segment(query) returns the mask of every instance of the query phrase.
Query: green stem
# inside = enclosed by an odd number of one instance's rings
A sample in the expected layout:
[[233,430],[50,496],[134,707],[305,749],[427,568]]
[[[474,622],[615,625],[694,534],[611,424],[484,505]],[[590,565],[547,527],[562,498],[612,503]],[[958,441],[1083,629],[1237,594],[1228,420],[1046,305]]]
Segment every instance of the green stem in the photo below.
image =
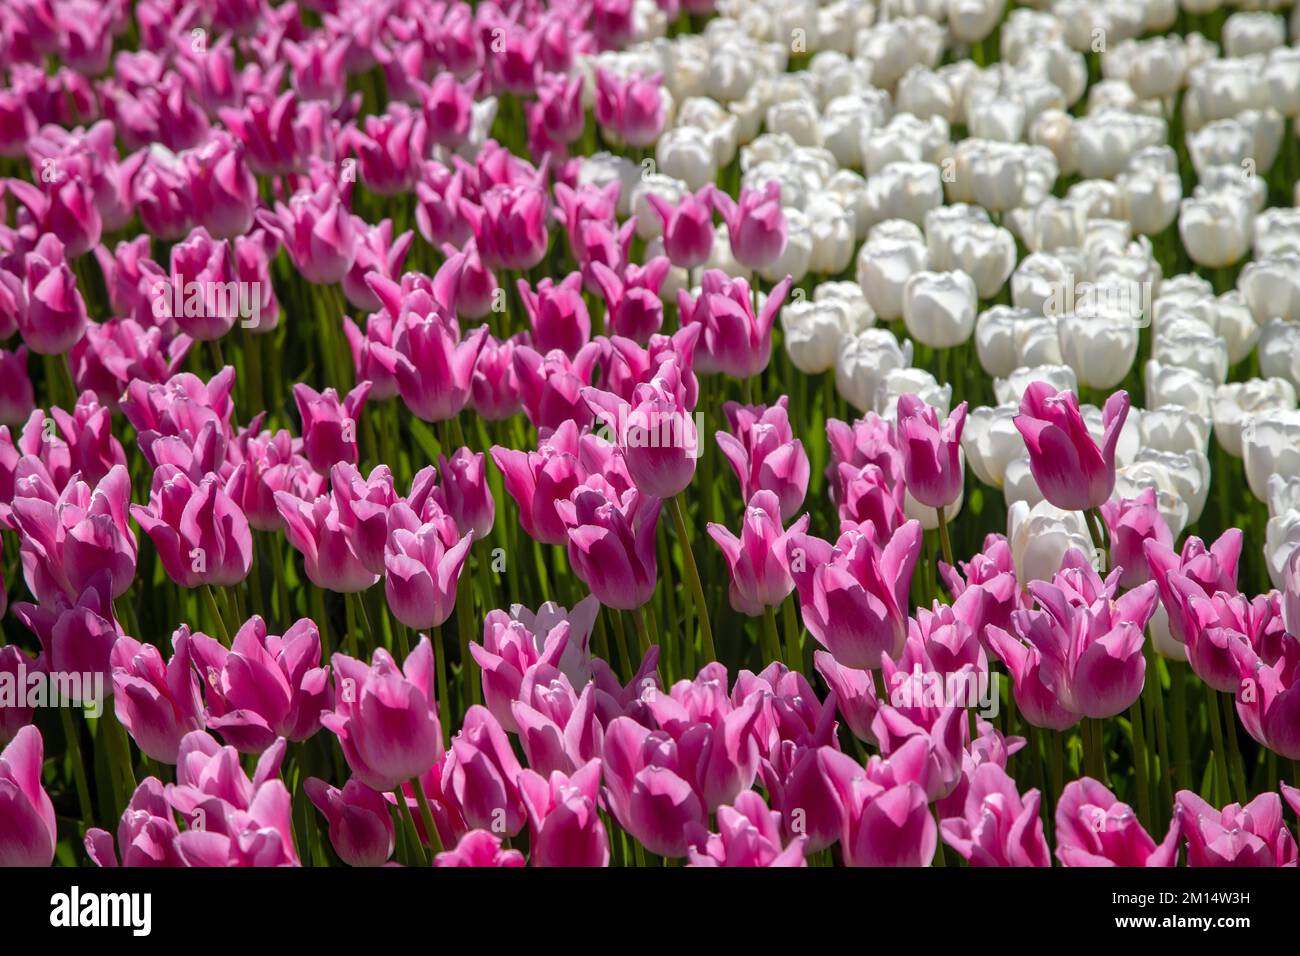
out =
[[434,854],[428,851],[420,841],[405,793],[399,785],[393,791],[396,798],[397,808],[409,841],[413,846],[415,851],[426,865],[431,865],[434,859]]
[[72,708],[62,701],[58,708],[64,732],[67,754],[72,763],[73,774],[83,825],[88,827],[94,823],[94,817],[81,750],[80,740],[72,713]]
[[1170,711],[1173,716],[1174,757],[1176,762],[1176,774],[1179,790],[1191,790],[1190,762],[1187,721],[1189,716],[1186,707],[1186,664],[1171,659],[1168,663],[1171,687],[1171,706]]
[[440,836],[434,820],[429,802],[421,781],[418,776],[412,778],[411,782],[420,810],[422,819],[431,850],[430,857],[430,863],[443,849]]
[[944,507],[937,507],[936,511],[938,522],[938,529],[944,561],[951,567],[955,567],[945,511]]
[[1150,792],[1148,788],[1148,772],[1146,738],[1141,697],[1139,696],[1130,709],[1130,719],[1134,760],[1135,783],[1137,791],[1139,817],[1145,826],[1151,827],[1151,817]]
[[1227,755],[1230,765],[1236,800],[1243,805],[1248,802],[1248,797],[1245,778],[1244,767],[1237,738],[1237,728],[1234,716],[1234,707],[1229,705],[1224,708],[1224,726],[1227,745]]
[[447,681],[447,669],[442,630],[442,626],[433,628],[436,677],[436,682],[443,748],[448,748],[451,722]]
[[761,632],[763,640],[763,655],[767,659],[761,662],[765,668],[767,664],[781,661],[782,657],[780,644],[776,627],[774,610],[770,607],[765,607],[762,616]]
[[696,613],[698,617],[704,658],[709,662],[717,660],[706,601],[698,570],[688,537],[682,502],[682,494],[670,499],[670,508],[672,512],[675,528],[683,554],[683,558],[692,593]]
[[1207,718],[1210,728],[1213,746],[1216,772],[1215,805],[1221,807],[1226,801],[1230,785],[1223,735],[1222,720],[1218,699],[1218,692],[1206,685],[1205,690]]
[[796,600],[792,597],[783,602],[784,628],[788,659],[787,664],[791,669],[802,671],[803,664],[802,643],[802,635],[795,607]]
[[218,630],[218,636],[226,647],[231,647],[231,635],[218,607],[217,601],[210,585],[204,584],[199,589],[206,608]]
[[1104,572],[1108,565],[1108,557],[1105,540],[1102,530],[1102,526],[1095,509],[1090,509],[1083,512],[1090,535],[1098,554],[1100,569]]

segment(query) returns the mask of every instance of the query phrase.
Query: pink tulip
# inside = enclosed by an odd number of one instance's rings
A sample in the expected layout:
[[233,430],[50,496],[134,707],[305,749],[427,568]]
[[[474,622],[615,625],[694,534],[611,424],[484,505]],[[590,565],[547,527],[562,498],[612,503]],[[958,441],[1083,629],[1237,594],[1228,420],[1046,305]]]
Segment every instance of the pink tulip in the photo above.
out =
[[594,369],[601,356],[601,346],[597,341],[585,345],[571,361],[563,351],[555,350],[543,355],[525,345],[516,346],[513,353],[513,368],[518,385],[519,397],[530,422],[536,427],[552,430],[558,429],[565,421],[571,420],[580,427],[590,424],[593,417],[590,407],[581,394],[583,387],[591,384]]
[[60,355],[69,351],[84,335],[88,319],[86,307],[74,275],[64,256],[65,250],[53,234],[45,234],[25,256],[22,264],[25,275],[21,289],[21,305],[15,318],[24,343],[34,352],[44,355]]
[[302,554],[308,577],[317,587],[348,593],[366,590],[379,579],[379,573],[371,571],[363,564],[344,524],[336,496],[323,494],[311,500],[306,500],[286,491],[276,491],[274,495],[275,504],[286,527],[286,535],[291,545]]
[[1084,777],[1066,784],[1055,809],[1056,833],[1056,856],[1063,866],[1171,867],[1175,865],[1180,841],[1179,819],[1176,815],[1165,838],[1159,846],[1145,829],[1130,806],[1119,801],[1109,789],[1092,778]]
[[962,402],[941,426],[935,409],[913,395],[904,393],[898,400],[897,443],[902,456],[907,489],[920,504],[936,509],[948,507],[960,497],[963,483],[961,447],[961,437],[966,415],[966,403]]
[[0,753],[0,867],[47,867],[53,862],[57,838],[57,831],[54,808],[41,782],[44,746],[42,736],[35,726],[22,727]]
[[424,165],[421,179],[415,186],[416,205],[415,210],[416,225],[420,233],[432,246],[439,247],[448,244],[461,249],[474,236],[470,224],[460,209],[466,193],[466,173],[462,170],[450,171],[441,164],[431,162]]
[[887,788],[861,777],[852,781],[846,800],[846,824],[842,842],[845,863],[850,866],[929,866],[937,849],[938,828],[927,804],[925,791],[914,783],[905,783]]
[[687,831],[692,823],[702,827],[708,822],[704,803],[683,774],[689,772],[679,764],[679,750],[669,735],[662,731],[651,731],[627,717],[618,717],[607,726],[603,751],[603,763],[611,810],[621,826],[651,852],[673,857],[686,856],[690,845]]
[[304,787],[311,802],[327,818],[331,845],[342,860],[350,866],[359,867],[383,866],[392,855],[396,841],[395,828],[384,796],[355,778],[350,778],[341,790],[318,778],[310,777],[304,781]]
[[581,294],[581,274],[572,273],[558,284],[548,278],[541,280],[535,293],[524,280],[518,280],[517,287],[531,326],[533,344],[539,351],[548,352],[558,349],[573,359],[590,339],[591,323],[587,308]]
[[[0,673],[16,689],[25,688],[30,675],[43,672],[45,668],[42,659],[33,660],[15,644],[0,646]],[[0,747],[8,744],[21,728],[32,723],[35,708],[26,705],[26,696],[18,692],[11,701],[0,705]]]
[[485,455],[462,447],[456,450],[449,459],[444,455],[439,455],[438,470],[443,481],[436,493],[440,504],[455,521],[462,534],[473,532],[474,541],[485,540],[493,528],[495,516],[495,503],[486,480]]
[[608,328],[611,333],[644,345],[661,328],[663,319],[663,304],[658,293],[669,269],[668,260],[660,255],[645,265],[627,264],[622,277],[604,263],[593,263],[591,267],[592,279],[606,302]]
[[794,523],[789,530],[783,530],[778,500],[774,492],[757,491],[750,499],[743,518],[739,538],[719,523],[709,523],[708,532],[722,550],[731,572],[729,595],[731,606],[740,613],[756,617],[762,615],[766,609],[780,606],[795,587],[788,567],[787,550],[790,538],[805,534],[809,519],[806,515]]
[[333,39],[318,35],[304,43],[286,42],[280,48],[289,66],[290,79],[293,89],[303,100],[322,100],[332,109],[337,109],[343,102],[346,92],[345,58],[350,47],[346,36]]
[[488,421],[505,421],[522,410],[519,386],[514,367],[515,338],[499,341],[489,334],[485,340],[472,376],[470,406],[476,414]]
[[335,710],[321,714],[321,724],[337,736],[350,769],[359,781],[379,791],[392,791],[402,783],[423,774],[442,758],[442,740],[434,689],[434,664],[432,647],[427,637],[422,637],[400,669],[384,648],[375,649],[370,666],[340,653],[332,657],[335,680]]
[[962,756],[961,777],[951,793],[937,801],[935,807],[940,819],[963,815],[972,779],[976,770],[985,763],[993,763],[1005,770],[1010,756],[1026,747],[1026,739],[1021,737],[1006,737],[984,720],[976,718],[977,736],[967,746]]
[[246,234],[254,224],[254,213],[259,201],[256,179],[246,163],[243,146],[227,134],[212,137],[203,147],[188,156],[194,217],[208,233],[218,240],[229,240]]
[[597,67],[595,112],[597,121],[629,146],[642,147],[652,145],[664,128],[665,119],[660,93],[663,80],[662,72],[646,78],[638,74],[628,77],[620,77],[601,67]]
[[1195,867],[1217,866],[1294,867],[1297,861],[1297,844],[1283,821],[1281,801],[1276,793],[1262,793],[1245,806],[1233,803],[1219,811],[1191,791],[1184,790],[1175,795],[1174,818],[1187,842],[1187,865]]
[[301,618],[281,636],[269,635],[262,617],[255,615],[240,627],[229,649],[204,634],[195,634],[191,640],[196,668],[203,679],[207,710],[206,725],[242,753],[260,753],[281,737],[293,742],[305,741],[319,729],[321,712],[334,707],[334,694],[329,682],[329,669],[321,664],[321,639],[315,622]]
[[1057,507],[1071,511],[1083,511],[1099,507],[1109,500],[1115,484],[1115,450],[1131,403],[1126,391],[1115,392],[1106,402],[1102,412],[1104,435],[1100,448],[1092,437],[1083,419],[1074,392],[1058,392],[1045,382],[1034,382],[1027,387],[1021,402],[1020,413],[1013,422],[1024,438],[1029,453],[1031,474],[1046,499]]
[[392,221],[385,219],[373,227],[363,222],[358,223],[358,241],[353,265],[342,281],[343,289],[349,303],[362,311],[373,312],[382,307],[382,302],[367,281],[368,277],[375,274],[393,281],[399,276],[415,235],[409,230],[394,239]]
[[[989,627],[987,637],[1012,674],[1018,705],[1025,708],[1026,719],[1037,725],[1065,729],[1066,714],[1096,718],[1112,717],[1130,707],[1142,691],[1146,664],[1142,653],[1143,631],[1154,610],[1157,596],[1153,582],[1114,598],[1117,576],[1113,573],[1104,586],[1082,554],[1074,550],[1066,555],[1065,568],[1053,582],[1032,582],[1030,588],[1043,611],[1013,611],[1012,622],[1017,638],[996,627]],[[1096,595],[1072,593],[1068,571],[1079,572]]]
[[601,765],[599,760],[592,760],[569,775],[554,771],[546,778],[529,769],[522,770],[519,777],[519,790],[530,824],[530,863],[534,866],[557,867],[603,867],[609,864],[609,841],[598,811]]
[[313,499],[324,491],[324,479],[301,455],[301,439],[294,440],[284,428],[273,434],[268,431],[255,432],[261,421],[255,421],[253,425],[241,432],[232,448],[234,455],[241,459],[226,485],[226,492],[244,512],[251,528],[261,531],[279,530],[285,526],[274,501],[275,492],[283,491],[300,498]]
[[172,636],[174,651],[171,660],[165,662],[158,648],[126,636],[118,638],[111,652],[115,712],[118,720],[129,732],[143,753],[155,760],[169,764],[176,764],[181,741],[188,733],[203,729],[202,701],[192,663],[189,630],[183,624]]
[[54,180],[43,189],[23,180],[9,179],[3,181],[3,185],[30,217],[39,234],[51,234],[56,237],[69,259],[76,259],[98,244],[102,228],[102,222],[90,183],[50,165]]
[[348,143],[358,156],[361,180],[369,191],[377,195],[392,196],[411,191],[419,177],[421,164],[428,147],[428,126],[422,114],[399,102],[392,102],[385,113],[365,116],[363,132],[355,130]]
[[475,83],[473,79],[466,83],[461,82],[450,72],[439,72],[432,82],[420,90],[420,102],[429,137],[432,142],[450,149],[457,149],[468,140],[472,122]]
[[154,471],[149,506],[131,505],[131,514],[153,542],[169,577],[180,586],[190,588],[202,585],[222,587],[242,582],[251,568],[253,545],[247,518],[226,492],[217,476],[210,473],[197,484],[174,465],[161,465]]
[[524,855],[517,850],[503,848],[500,838],[485,830],[473,830],[464,835],[454,850],[438,853],[433,865],[439,867],[525,867]]
[[483,193],[478,204],[462,200],[460,204],[460,214],[469,221],[483,262],[494,270],[503,269],[519,272],[531,269],[541,261],[547,251],[548,235],[546,224],[546,194],[538,185],[496,185]]
[[65,702],[72,704],[103,703],[92,699],[97,686],[111,686],[112,674],[111,652],[122,632],[114,617],[108,590],[109,575],[106,570],[97,576],[74,603],[60,595],[40,606],[18,601],[13,606],[14,614],[41,642],[43,669],[56,673],[89,675],[92,682],[102,680],[103,684],[80,688],[72,687],[68,691],[76,699]]
[[962,816],[943,820],[940,827],[944,841],[973,866],[1024,867],[1049,867],[1051,863],[1039,810],[1040,792],[1032,788],[1021,797],[1013,780],[996,763],[986,763],[978,767],[973,775]]
[[189,172],[182,158],[162,150],[150,150],[145,153],[131,185],[131,190],[142,225],[151,236],[167,240],[177,240],[188,234],[196,223]]
[[723,373],[744,379],[760,373],[767,367],[770,358],[772,325],[791,285],[789,277],[778,283],[768,294],[760,310],[755,314],[748,284],[744,279],[732,279],[719,270],[711,269],[704,273],[699,296],[693,300],[685,290],[678,290],[678,302],[682,324],[699,324],[702,328],[700,343],[701,349],[696,355],[698,369],[706,374]]
[[385,594],[392,613],[407,627],[422,630],[439,626],[446,621],[455,605],[458,582],[474,536],[471,530],[457,540],[447,535],[445,526],[440,522],[428,522],[413,528],[398,527],[391,530],[385,552]]
[[86,831],[84,843],[87,854],[96,865],[107,868],[121,867],[178,867],[186,865],[176,845],[180,831],[165,795],[164,786],[158,778],[150,776],[144,779],[135,790],[119,821],[116,836],[100,828],[91,828]]
[[20,555],[26,583],[39,602],[49,603],[61,596],[70,601],[78,599],[102,574],[109,601],[127,591],[135,575],[137,549],[135,536],[129,528],[127,512],[130,495],[130,480],[125,467],[117,464],[92,488],[82,480],[70,481],[60,494],[37,474],[17,480],[10,521],[22,536]]
[[652,191],[645,194],[646,201],[662,223],[664,251],[673,265],[683,268],[692,269],[707,262],[712,251],[715,235],[711,201],[712,190],[707,186],[693,194],[687,194],[674,206]]
[[611,431],[632,479],[642,493],[659,498],[673,498],[688,486],[694,474],[700,450],[696,426],[689,412],[679,406],[674,388],[675,378],[670,367],[667,375],[636,387],[632,402],[628,403],[611,393],[587,387],[582,392],[601,427]]
[[740,481],[742,498],[748,500],[761,490],[773,492],[779,500],[781,522],[790,521],[804,501],[810,474],[809,460],[801,441],[795,437],[789,422],[787,396],[782,396],[772,406],[746,406],[727,401],[723,407],[732,433],[718,431],[715,436],[720,449]]
[[794,535],[787,540],[787,562],[797,587],[805,626],[842,666],[871,670],[881,667],[881,653],[895,656],[901,652],[906,636],[908,598],[911,576],[920,552],[921,530],[919,522],[909,521],[896,531],[882,550],[865,534],[854,529],[845,533],[835,545],[809,535]]
[[[485,325],[460,339],[451,324],[433,313],[423,316],[407,316],[396,328],[392,352],[399,392],[404,402],[413,414],[425,421],[438,422],[454,417],[469,401],[473,372],[488,331]],[[372,346],[373,351],[380,352],[380,347]]]
[[568,529],[568,555],[571,568],[604,606],[623,610],[637,610],[650,599],[658,581],[654,538],[662,501],[632,489],[612,498],[598,487],[587,484],[575,488],[567,502],[559,502],[556,507]]
[[764,867],[802,867],[807,865],[804,854],[808,843],[807,837],[797,836],[785,847],[781,837],[781,814],[768,809],[761,796],[751,790],[738,795],[733,806],[719,807],[717,814],[719,833],[699,833],[689,853],[691,866]]
[[294,384],[292,392],[301,418],[305,455],[312,466],[322,473],[328,473],[331,467],[340,462],[356,465],[359,458],[357,435],[360,414],[370,390],[370,382],[362,381],[340,401],[337,393],[332,387],[318,393],[305,383]]
[[1218,592],[1210,599],[1201,594],[1199,586],[1176,573],[1173,577],[1173,586],[1182,599],[1187,628],[1185,635],[1188,662],[1194,673],[1216,691],[1235,693],[1240,684],[1238,647],[1249,652],[1243,661],[1262,648],[1270,631],[1280,637],[1282,630],[1278,606],[1263,595],[1251,600],[1244,595]]
[[1236,709],[1243,725],[1254,740],[1273,751],[1292,760],[1300,760],[1300,652],[1296,641],[1288,638],[1282,641],[1282,653],[1271,661],[1243,640],[1232,642],[1231,651],[1238,669],[1239,681],[1235,689]]
[[[1208,549],[1199,537],[1189,536],[1178,554],[1155,538],[1143,542],[1143,552],[1159,592],[1161,604],[1167,612],[1170,637],[1179,644],[1186,644],[1189,625],[1185,597],[1192,585],[1209,597],[1220,591],[1230,594],[1237,593],[1237,573],[1244,537],[1240,529],[1228,528]],[[1183,581],[1183,587],[1175,587],[1175,581]]]
[[321,183],[314,192],[300,191],[291,197],[288,204],[277,202],[274,214],[258,212],[258,221],[282,243],[298,270],[313,285],[330,285],[340,282],[352,267],[359,239],[354,218],[344,205],[336,189],[330,183]]
[[760,270],[773,264],[784,253],[787,241],[787,226],[782,206],[780,184],[775,180],[769,180],[763,189],[742,188],[738,203],[715,186],[711,191],[714,209],[721,215],[728,228],[732,252],[738,263],[749,269]]
[[519,788],[522,769],[501,726],[485,707],[474,705],[467,710],[461,730],[452,740],[450,752],[443,766],[442,790],[470,828],[513,836],[521,831],[527,819]]
[[874,677],[870,671],[846,667],[838,663],[832,655],[824,651],[815,651],[814,656],[814,666],[826,681],[834,694],[840,714],[855,737],[862,741],[875,745],[876,739],[871,727],[879,707]]
[[585,128],[586,115],[582,102],[582,76],[576,72],[566,76],[551,73],[544,76],[537,90],[538,102],[533,108],[538,121],[548,137],[556,142],[568,144],[580,138]]
[[1155,488],[1147,487],[1137,496],[1117,501],[1109,501],[1099,507],[1109,533],[1111,565],[1123,569],[1120,585],[1130,589],[1152,580],[1152,573],[1144,549],[1146,540],[1154,540],[1161,548],[1172,549],[1173,538],[1167,524],[1156,506]]
[[186,820],[187,828],[174,842],[184,863],[189,866],[299,866],[292,833],[292,798],[284,783],[277,777],[284,754],[284,741],[280,741],[262,755],[251,780],[240,766],[237,752],[231,747],[220,747],[208,734],[198,730],[182,739],[176,770],[176,784],[166,786],[167,803]]

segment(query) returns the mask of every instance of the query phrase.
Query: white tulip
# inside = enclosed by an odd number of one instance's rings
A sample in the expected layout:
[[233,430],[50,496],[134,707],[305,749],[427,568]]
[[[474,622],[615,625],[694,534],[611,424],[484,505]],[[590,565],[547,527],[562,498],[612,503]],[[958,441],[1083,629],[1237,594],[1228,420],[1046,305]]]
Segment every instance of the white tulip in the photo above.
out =
[[947,0],[946,13],[949,28],[954,38],[962,43],[976,43],[989,36],[1001,20],[1006,6],[1005,0]]
[[1229,366],[1234,365],[1248,357],[1261,335],[1260,327],[1256,323],[1240,292],[1232,290],[1217,297],[1209,296],[1201,300],[1188,303],[1182,311],[1169,313],[1171,318],[1181,314],[1197,319],[1216,332],[1227,345]]
[[784,306],[780,312],[785,347],[795,367],[805,374],[819,374],[833,367],[848,325],[848,309],[840,302],[829,300],[820,302],[799,300]]
[[928,211],[943,204],[944,192],[940,169],[937,165],[923,162],[894,162],[884,167],[878,174],[868,178],[867,185],[870,204],[877,221],[897,218],[920,224]]
[[1256,414],[1279,410],[1295,409],[1297,402],[1297,391],[1293,384],[1285,378],[1274,377],[1220,385],[1216,391],[1213,406],[1214,433],[1219,443],[1227,453],[1236,458],[1243,457],[1242,432],[1247,421]]
[[1200,173],[1198,182],[1192,193],[1196,199],[1215,194],[1225,194],[1241,203],[1247,216],[1260,213],[1266,206],[1268,195],[1268,185],[1265,177],[1251,174],[1251,161],[1244,165],[1221,165],[1209,166]]
[[812,236],[812,252],[808,266],[808,270],[818,275],[833,275],[844,271],[852,259],[855,246],[853,217],[841,206],[834,194],[822,191],[812,195],[804,209]]
[[859,32],[856,47],[857,56],[871,64],[873,84],[884,89],[892,88],[910,67],[917,64],[933,67],[937,65],[942,53],[946,36],[946,30],[932,19],[924,17],[902,17],[881,22]]
[[722,168],[730,164],[736,154],[738,147],[737,129],[739,124],[735,116],[710,97],[696,96],[685,100],[678,112],[677,121],[679,126],[692,126],[701,130],[713,147],[716,168]]
[[861,175],[851,170],[843,169],[834,173],[824,186],[824,190],[837,198],[841,205],[850,215],[853,225],[855,243],[865,239],[873,220],[873,215],[865,180]]
[[1035,381],[1046,382],[1058,391],[1067,390],[1077,393],[1078,385],[1075,373],[1068,365],[1045,365],[1017,368],[1009,376],[994,378],[994,393],[1000,405],[1011,403],[1019,406],[1026,388]]
[[1239,275],[1238,285],[1256,322],[1262,325],[1275,318],[1287,320],[1294,323],[1300,322],[1300,253],[1256,260],[1246,264]]
[[1177,217],[1182,196],[1182,185],[1180,177],[1174,172],[1158,172],[1145,170],[1136,172],[1127,172],[1120,175],[1118,182],[1123,198],[1125,214],[1135,231],[1144,235],[1156,235],[1163,232]]
[[1063,247],[1080,247],[1088,231],[1088,210],[1081,201],[1051,197],[1031,209],[1026,210],[1028,220],[1022,234],[1025,244],[1036,253],[1051,252]]
[[1076,170],[1073,151],[1073,116],[1062,110],[1046,110],[1033,119],[1029,126],[1027,140],[1030,144],[1048,149],[1055,159],[1062,174],[1073,174]]
[[1281,589],[1285,587],[1285,576],[1286,566],[1291,557],[1300,547],[1300,509],[1293,509],[1271,517],[1266,524],[1264,550],[1266,562],[1273,587]]
[[910,367],[892,369],[885,374],[878,386],[874,411],[881,417],[894,422],[896,418],[898,398],[905,393],[918,396],[927,404],[935,408],[941,418],[946,417],[950,409],[952,388],[950,384],[939,384],[934,375],[924,369]]
[[619,182],[621,186],[617,208],[618,215],[624,218],[631,214],[630,206],[632,194],[643,179],[644,171],[642,167],[623,157],[606,152],[602,152],[583,159],[579,167],[578,178],[578,185],[590,185],[598,188],[606,186],[612,182]]
[[977,317],[974,335],[977,353],[982,368],[989,376],[1007,376],[1017,367],[1041,364],[1058,364],[1062,363],[1056,320],[1010,306],[996,305],[984,311]]
[[1118,110],[1106,109],[1077,119],[1072,128],[1072,142],[1075,162],[1081,176],[1086,179],[1114,179],[1123,169],[1133,155],[1142,148],[1167,142],[1166,125],[1163,120]]
[[993,487],[1003,487],[1006,476],[1006,472],[1011,462],[1028,454],[1023,438],[1014,424],[1014,419],[1019,413],[1019,404],[1006,404],[992,407],[980,406],[970,409],[962,437],[963,451],[976,477],[984,484]]
[[1217,385],[1226,382],[1229,364],[1227,344],[1215,331],[1196,318],[1175,316],[1164,320],[1153,342],[1152,358],[1161,363],[1180,366],[1194,370]]
[[1017,502],[1023,502],[1031,507],[1045,500],[1044,496],[1033,475],[1028,454],[1026,453],[1008,462],[1005,470],[1003,488],[1004,502],[1008,508]]
[[1136,44],[1128,73],[1126,78],[1136,95],[1143,99],[1163,99],[1174,95],[1185,84],[1187,68],[1187,56],[1182,37],[1176,35],[1153,37]]
[[958,110],[956,98],[951,87],[945,79],[937,73],[923,66],[915,65],[899,80],[895,98],[899,109],[924,119],[934,116],[939,116],[951,123],[957,119]]
[[845,336],[836,360],[836,386],[838,394],[862,413],[873,409],[879,386],[886,374],[893,369],[911,367],[913,347],[910,340],[904,340],[901,345],[889,330],[881,328],[868,328],[854,336]]
[[1058,325],[1061,354],[1065,363],[1071,367],[1080,383],[1091,388],[1110,389],[1122,382],[1131,369],[1137,353],[1139,330],[1132,317],[1126,314],[1102,311],[1092,315],[1072,313],[1061,316]]
[[1262,212],[1256,217],[1253,243],[1254,259],[1259,260],[1282,256],[1300,254],[1300,202],[1296,208],[1276,207],[1270,208]]
[[844,308],[846,319],[846,330],[850,335],[875,325],[876,317],[866,299],[860,286],[855,281],[828,281],[818,284],[814,292],[814,301],[819,302],[828,301],[837,303]]
[[1275,319],[1267,323],[1261,331],[1259,346],[1259,364],[1261,375],[1286,379],[1300,391],[1300,322],[1291,322]]
[[1022,500],[1012,504],[1008,510],[1008,542],[1012,553],[1018,580],[1022,587],[1035,580],[1050,580],[1056,574],[1067,551],[1074,547],[1089,557],[1096,565],[1100,565],[1100,555],[1096,554],[1082,516],[1077,512],[1066,512],[1044,501],[1031,507]]
[[1192,369],[1166,365],[1154,360],[1148,360],[1145,370],[1146,399],[1145,406],[1150,410],[1172,405],[1186,408],[1206,417],[1212,417],[1212,407],[1216,386],[1214,382]]
[[953,234],[951,240],[951,257],[955,266],[973,279],[979,299],[991,299],[996,295],[1011,274],[1016,264],[1016,245],[1012,234],[1005,228],[989,223],[976,222]]
[[903,287],[903,319],[910,334],[919,341],[932,348],[953,348],[969,339],[974,327],[978,297],[975,281],[962,271],[941,272],[923,271],[912,274]]
[[1188,523],[1189,507],[1187,502],[1171,489],[1175,484],[1159,467],[1150,462],[1144,462],[1141,467],[1124,466],[1116,469],[1116,485],[1111,499],[1115,501],[1138,496],[1148,487],[1156,492],[1157,508],[1176,540]]
[[860,250],[857,258],[856,277],[871,308],[882,321],[895,321],[903,316],[903,289],[908,279],[914,274],[925,269],[928,263],[928,252],[918,229],[915,238],[893,238],[886,234],[879,234],[874,231]]
[[1240,260],[1249,249],[1252,212],[1240,199],[1224,191],[1204,196],[1184,199],[1180,205],[1179,234],[1190,258],[1199,265],[1211,268],[1224,268]]
[[1243,457],[1248,484],[1253,494],[1262,501],[1267,501],[1268,480],[1272,474],[1289,478],[1300,475],[1300,410],[1287,409],[1266,411],[1250,416],[1242,430]]
[[1193,449],[1203,453],[1207,450],[1212,425],[1211,420],[1193,411],[1175,406],[1167,406],[1163,408],[1146,410],[1141,413],[1139,420],[1140,446],[1179,454]]
[[788,134],[798,145],[813,146],[820,146],[822,143],[819,125],[820,115],[816,102],[805,98],[798,98],[772,104],[768,109],[766,117],[766,126],[769,131]]
[[1019,142],[1023,138],[1028,116],[1024,104],[1008,97],[992,96],[977,104],[973,104],[968,115],[968,129],[971,135],[986,140],[1013,143]]
[[1222,40],[1226,56],[1237,58],[1266,53],[1286,43],[1286,25],[1283,18],[1272,13],[1258,12],[1237,12],[1228,17],[1222,26]]
[[1014,306],[1035,314],[1045,315],[1047,303],[1061,299],[1061,290],[1072,283],[1072,269],[1055,254],[1033,253],[1021,260],[1011,278],[1011,297]]
[[1269,515],[1276,516],[1292,510],[1300,510],[1300,475],[1289,477],[1274,475],[1269,478],[1267,485]]
[[953,242],[958,235],[977,224],[991,223],[987,211],[981,207],[964,203],[958,203],[938,207],[927,212],[924,221],[924,234],[929,255],[930,269],[947,270],[957,267],[952,252]]
[[1300,114],[1300,48],[1292,47],[1279,47],[1270,51],[1267,63],[1263,71],[1262,78],[1267,87],[1270,105],[1282,115],[1294,118]]
[[1194,449],[1181,454],[1156,450],[1151,448],[1143,448],[1126,468],[1126,472],[1132,477],[1149,475],[1159,480],[1164,488],[1177,496],[1188,505],[1187,521],[1192,524],[1199,519],[1208,496],[1211,474],[1208,458],[1203,452]]

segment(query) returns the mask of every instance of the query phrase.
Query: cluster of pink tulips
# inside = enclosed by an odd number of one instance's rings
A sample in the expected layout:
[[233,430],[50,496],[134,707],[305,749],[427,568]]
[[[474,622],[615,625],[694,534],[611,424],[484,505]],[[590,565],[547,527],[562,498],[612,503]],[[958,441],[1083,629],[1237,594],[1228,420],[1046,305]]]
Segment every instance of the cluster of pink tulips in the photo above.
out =
[[[1118,54],[1074,26],[1083,4],[738,0],[5,0],[0,28],[0,865],[191,866],[1296,866],[1300,786],[1300,218],[1291,205],[1300,168],[1300,19],[1149,0],[1094,13]],[[1162,216],[1168,191],[1253,217],[1237,256],[1214,257],[1198,205]],[[1144,282],[1156,298],[1130,314],[1103,299],[1054,311],[1052,294],[1076,272],[1097,288]],[[1143,65],[1167,33],[1174,80]],[[1265,92],[1235,101],[1215,70]]]

